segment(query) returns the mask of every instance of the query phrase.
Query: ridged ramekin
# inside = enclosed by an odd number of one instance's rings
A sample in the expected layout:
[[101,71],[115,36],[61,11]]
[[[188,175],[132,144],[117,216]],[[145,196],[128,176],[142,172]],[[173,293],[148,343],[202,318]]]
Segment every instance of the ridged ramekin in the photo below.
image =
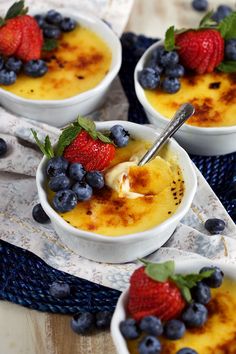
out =
[[[177,132],[175,135],[176,140],[180,143],[182,147],[186,149],[189,153],[206,156],[221,155],[231,153],[236,151],[236,125],[224,127],[198,127],[186,124],[184,124]],[[144,67],[151,55],[151,54],[158,46],[163,45],[163,40],[155,43],[145,51],[145,52],[138,62],[135,69],[134,76],[135,88],[136,94],[147,115],[149,121],[161,130],[169,123],[169,119],[165,117],[152,106],[147,99],[144,90],[137,79],[140,72]],[[172,98],[172,94],[169,94],[170,103]],[[187,102],[181,102],[182,104]]]
[[38,100],[26,99],[9,92],[3,88],[0,88],[0,104],[15,114],[24,116],[25,117],[57,127],[62,127],[75,119],[79,115],[86,115],[95,110],[103,104],[112,82],[116,76],[121,66],[121,46],[119,38],[111,29],[108,25],[98,18],[89,14],[68,9],[60,9],[60,11],[64,16],[68,16],[75,19],[79,24],[90,29],[100,36],[107,44],[112,53],[112,61],[109,71],[102,81],[95,87],[72,97],[60,100]]
[[[176,141],[171,139],[168,143],[168,148],[174,155],[181,169],[185,183],[185,190],[183,198],[175,213],[159,225],[151,229],[141,232],[113,237],[111,236],[106,236],[78,229],[67,223],[52,207],[48,201],[45,185],[46,181],[45,167],[48,160],[44,157],[38,167],[36,177],[36,181],[40,203],[51,220],[52,225],[62,242],[75,252],[82,256],[95,261],[113,263],[119,263],[131,261],[149,254],[162,246],[167,241],[174,231],[179,222],[189,210],[197,188],[197,180],[194,167],[186,152],[180,147]],[[152,128],[125,121],[109,121],[96,123],[97,129],[102,131],[110,129],[114,124],[122,124],[125,129],[129,131],[132,138],[153,141],[160,135]]]

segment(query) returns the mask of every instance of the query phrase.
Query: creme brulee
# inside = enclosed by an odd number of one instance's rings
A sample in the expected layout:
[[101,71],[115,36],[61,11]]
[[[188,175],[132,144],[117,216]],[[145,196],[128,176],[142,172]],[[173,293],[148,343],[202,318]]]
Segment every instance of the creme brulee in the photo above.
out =
[[[75,227],[87,231],[109,236],[116,236],[144,231],[154,227],[166,220],[175,212],[181,202],[184,192],[184,181],[179,166],[169,154],[164,152],[163,158],[157,157],[142,167],[135,166],[131,166],[129,172],[129,182],[130,192],[135,193],[139,193],[141,197],[130,198],[126,196],[121,197],[116,189],[106,186],[100,190],[95,191],[91,199],[87,201],[79,202],[74,209],[66,213],[60,214],[62,218]],[[121,148],[117,148],[115,157],[110,166],[114,168],[117,164],[127,161],[132,157],[143,155],[143,153],[151,144],[147,142],[130,140],[129,144],[125,147]],[[110,172],[109,169],[105,172],[105,181]]]
[[145,90],[146,98],[153,107],[156,110],[166,118],[171,118],[181,104],[188,102],[194,105],[196,112],[187,122],[187,124],[200,127],[214,127],[231,126],[236,125],[236,74],[229,74],[217,72],[200,75],[186,75],[180,79],[181,84],[181,88],[177,93],[173,94],[165,93],[159,89],[151,91],[152,90]]
[[[169,340],[159,337],[162,344],[162,349],[161,353],[166,354],[176,354],[176,352],[182,348],[187,347],[195,350],[200,354],[225,354],[227,353],[232,354],[236,353],[236,318],[235,314],[236,302],[236,282],[226,278],[220,288],[215,289],[211,289],[212,294],[212,298],[208,305],[206,305],[208,309],[208,319],[204,326],[200,328],[187,329],[185,335],[180,340]],[[137,346],[140,339],[139,337],[138,341],[128,341],[128,346],[130,354],[138,354]]]
[[110,68],[112,57],[111,51],[107,44],[95,33],[87,28],[82,27],[78,25],[74,30],[68,33],[64,33],[58,43],[58,47],[54,50],[43,54],[43,59],[47,61],[48,71],[43,77],[37,78],[30,77],[23,74],[19,74],[15,83],[9,86],[0,86],[4,89],[23,98],[38,100],[62,100],[79,94],[93,88],[103,80]]

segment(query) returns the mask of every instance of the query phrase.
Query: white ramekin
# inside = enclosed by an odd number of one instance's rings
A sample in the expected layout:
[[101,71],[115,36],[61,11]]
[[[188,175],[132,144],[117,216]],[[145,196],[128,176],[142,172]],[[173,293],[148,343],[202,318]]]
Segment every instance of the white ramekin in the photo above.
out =
[[[197,186],[197,179],[195,173],[194,167],[186,152],[173,140],[168,141],[168,148],[173,152],[182,171],[185,184],[185,191],[183,199],[176,212],[165,221],[159,225],[151,229],[145,231],[132,234],[113,237],[98,234],[81,230],[74,227],[67,223],[51,206],[48,201],[45,186],[46,177],[45,170],[47,159],[44,157],[38,167],[36,177],[36,181],[40,203],[45,211],[51,219],[52,225],[61,240],[71,249],[82,256],[95,261],[114,263],[119,263],[131,261],[149,254],[162,246],[169,238],[174,231],[178,223],[188,211],[192,202]],[[142,139],[154,141],[159,134],[152,128],[125,121],[109,121],[107,122],[100,122],[96,124],[98,130],[105,130],[109,129],[116,124],[122,124],[126,130],[128,130],[131,136],[137,139]]]
[[34,100],[22,98],[5,90],[0,87],[0,104],[12,112],[34,120],[52,125],[52,126],[61,127],[72,121],[79,115],[87,115],[96,109],[104,103],[108,91],[112,82],[116,76],[121,66],[121,46],[120,41],[116,34],[101,20],[89,14],[68,9],[60,9],[60,11],[64,16],[68,16],[73,18],[82,26],[89,28],[101,37],[108,45],[112,53],[112,61],[109,71],[102,81],[95,87],[77,95],[66,99],[58,100]]
[[[122,293],[117,303],[115,311],[112,318],[111,327],[111,333],[114,345],[118,354],[129,354],[126,342],[120,331],[120,325],[121,321],[125,320],[127,316],[126,315],[126,308],[128,300],[129,289],[128,289]],[[183,259],[181,262],[179,261],[175,263],[176,267],[176,273],[180,273],[184,274],[194,272],[198,272],[202,267],[207,266],[219,266],[227,277],[233,280],[236,280],[236,266],[232,264],[226,264],[218,262],[203,259],[199,260],[193,260],[195,261]]]
[[[184,124],[175,135],[176,140],[190,153],[193,154],[209,156],[216,155],[221,155],[234,152],[236,151],[236,125],[225,127],[208,127],[210,128],[192,126],[187,124]],[[145,52],[138,62],[135,69],[134,76],[135,88],[136,94],[146,113],[149,121],[160,129],[162,130],[167,124],[170,121],[151,106],[146,97],[144,90],[139,83],[138,78],[139,73],[144,67],[151,55],[151,54],[158,46],[163,45],[163,40],[155,43],[149,48]],[[169,99],[171,103],[172,97],[169,93]]]

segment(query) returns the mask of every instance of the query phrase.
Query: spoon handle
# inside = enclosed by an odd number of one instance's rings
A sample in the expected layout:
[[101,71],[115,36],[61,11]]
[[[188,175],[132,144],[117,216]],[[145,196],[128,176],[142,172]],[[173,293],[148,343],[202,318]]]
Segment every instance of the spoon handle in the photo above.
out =
[[195,109],[192,104],[187,103],[182,105],[181,105],[169,123],[161,134],[152,146],[142,158],[137,165],[142,166],[148,162],[158,151],[171,136],[177,131],[188,118],[194,114]]

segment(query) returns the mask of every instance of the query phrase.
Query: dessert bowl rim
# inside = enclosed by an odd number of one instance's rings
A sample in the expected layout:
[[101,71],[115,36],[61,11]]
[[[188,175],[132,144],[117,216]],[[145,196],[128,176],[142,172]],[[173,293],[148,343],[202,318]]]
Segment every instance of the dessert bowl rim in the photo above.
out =
[[[105,30],[113,39],[112,40],[117,49],[116,55],[114,55],[114,50],[106,41],[104,37],[100,33],[99,35],[107,45],[110,50],[112,55],[112,59],[109,70],[104,78],[94,87],[81,93],[72,96],[67,98],[61,99],[49,99],[45,100],[41,99],[33,99],[25,98],[13,93],[8,91],[2,87],[0,87],[0,93],[7,95],[10,99],[14,100],[19,103],[24,104],[32,104],[38,106],[43,106],[47,107],[56,106],[68,106],[79,101],[83,102],[100,92],[100,90],[108,85],[114,79],[118,72],[120,68],[122,59],[122,49],[121,44],[119,38],[112,29],[99,18],[85,11],[78,11],[69,7],[58,9],[64,15],[66,15],[78,21],[82,21],[87,24],[84,25],[95,24],[99,26]],[[33,11],[29,14],[35,16],[33,15],[39,14],[39,11]],[[92,31],[97,34],[95,30]]]
[[[144,109],[148,111],[157,121],[160,120],[166,124],[170,120],[167,118],[158,111],[154,109],[147,99],[145,93],[145,91],[139,83],[138,78],[139,73],[144,67],[145,62],[155,48],[164,44],[164,40],[161,39],[150,46],[143,54],[137,63],[135,67],[134,76],[135,91],[138,98]],[[195,134],[213,135],[232,134],[236,133],[236,125],[229,126],[215,127],[200,127],[191,125],[184,123],[180,130],[190,133]],[[171,93],[170,96],[171,98]]]
[[[36,176],[36,183],[40,202],[43,208],[50,218],[58,224],[63,230],[76,236],[87,240],[104,242],[105,243],[130,243],[135,240],[144,239],[149,236],[151,232],[155,233],[163,231],[170,225],[181,219],[186,213],[189,210],[197,188],[197,179],[193,164],[184,149],[173,139],[170,140],[175,150],[179,151],[179,155],[184,157],[185,161],[188,165],[188,172],[191,176],[191,189],[187,195],[185,192],[184,199],[184,203],[182,202],[174,213],[174,214],[160,224],[150,229],[140,232],[129,234],[124,234],[117,236],[112,236],[99,234],[77,228],[67,223],[51,206],[47,199],[47,194],[44,186],[43,185],[46,176],[45,169],[47,158],[43,157],[37,169]],[[159,135],[159,133],[153,128],[145,126],[145,127],[135,123],[124,121],[107,121],[103,122],[96,122],[97,129],[105,131],[116,124],[122,124],[127,129],[144,129],[151,134]]]

